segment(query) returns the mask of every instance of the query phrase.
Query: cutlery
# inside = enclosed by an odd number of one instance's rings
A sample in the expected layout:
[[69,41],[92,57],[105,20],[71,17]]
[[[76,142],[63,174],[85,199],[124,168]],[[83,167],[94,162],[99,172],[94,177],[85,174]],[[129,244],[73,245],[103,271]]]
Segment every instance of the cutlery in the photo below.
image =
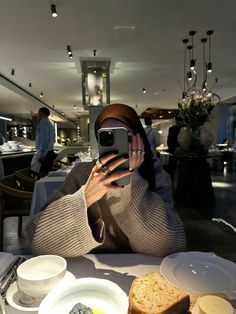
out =
[[3,276],[0,283],[0,293],[6,304],[6,295],[7,291],[10,286],[16,279],[16,270],[20,264],[24,262],[27,259],[24,257],[19,257],[7,268],[7,271]]
[[4,273],[0,278],[0,288],[4,282],[8,276],[9,276],[12,271],[14,266],[18,264],[21,259],[21,257],[18,257],[14,259],[7,268]]

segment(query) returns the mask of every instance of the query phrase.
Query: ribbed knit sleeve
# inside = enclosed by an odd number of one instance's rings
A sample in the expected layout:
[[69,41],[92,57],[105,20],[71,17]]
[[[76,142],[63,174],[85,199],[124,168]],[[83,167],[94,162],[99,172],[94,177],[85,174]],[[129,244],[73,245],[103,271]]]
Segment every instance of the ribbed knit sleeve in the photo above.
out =
[[185,232],[181,220],[173,208],[171,194],[171,185],[169,181],[169,177],[166,172],[158,167],[156,169],[156,190],[151,192],[148,188],[148,182],[142,178],[137,169],[131,178],[131,185],[124,187],[120,195],[118,192],[107,194],[106,199],[109,205],[111,212],[120,228],[128,239],[131,247],[134,252],[149,254],[159,256],[165,256],[174,252],[184,250],[186,245]]
[[62,188],[57,191],[46,206],[46,208],[33,218],[27,228],[28,233],[32,241],[32,249],[35,254],[56,254],[69,257],[81,255],[87,253],[94,248],[102,244],[104,237],[104,222],[100,219],[98,209],[96,204],[88,210],[87,207],[84,192],[84,186],[79,187],[80,180],[77,178],[86,178],[90,174],[91,166],[87,168],[83,167],[73,169],[72,173],[68,176]]

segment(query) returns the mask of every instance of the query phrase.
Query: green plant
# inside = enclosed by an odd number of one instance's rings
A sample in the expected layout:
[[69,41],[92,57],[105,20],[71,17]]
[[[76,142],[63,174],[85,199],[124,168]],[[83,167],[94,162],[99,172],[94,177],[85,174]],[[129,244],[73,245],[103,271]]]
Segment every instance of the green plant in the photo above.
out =
[[214,104],[212,98],[212,94],[209,94],[206,96],[199,95],[193,92],[190,96],[183,101],[179,103],[178,102],[179,114],[182,121],[182,125],[194,129],[202,125],[206,122],[213,118],[213,116],[212,112],[214,108]]

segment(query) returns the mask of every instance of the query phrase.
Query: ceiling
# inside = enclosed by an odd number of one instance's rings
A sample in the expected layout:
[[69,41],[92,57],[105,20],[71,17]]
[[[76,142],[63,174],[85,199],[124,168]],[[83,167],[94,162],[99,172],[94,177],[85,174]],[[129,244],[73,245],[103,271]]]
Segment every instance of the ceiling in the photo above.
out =
[[[214,90],[219,94],[222,100],[234,103],[236,96],[236,65],[235,61],[236,49],[235,33],[236,25],[236,0],[230,0],[78,0],[0,0],[0,73],[3,77],[0,86],[0,113],[29,116],[41,106],[40,100],[57,110],[56,114],[63,111],[66,117],[73,118],[84,113],[81,90],[81,74],[80,59],[93,58],[93,49],[98,50],[95,58],[111,60],[110,82],[111,86],[111,103],[120,102],[128,104],[135,108],[140,115],[147,107],[170,108],[177,108],[177,103],[180,99],[183,86],[183,57],[184,47],[182,40],[188,36],[189,31],[196,29],[197,33],[194,37],[194,51],[200,78],[202,65],[202,46],[200,39],[206,36],[206,31],[211,29],[215,31],[212,37],[212,61],[214,70],[211,74],[212,82],[217,78],[217,83]],[[4,84],[5,77],[37,98],[39,102],[33,100],[27,93],[21,92],[10,83]],[[50,7],[52,3],[56,4],[58,16],[53,19],[50,13]],[[71,47],[73,54],[73,60],[68,57],[66,49],[67,44]],[[11,75],[11,68],[15,68],[15,74]],[[147,90],[146,94],[141,93],[143,88]],[[41,91],[44,95],[43,99],[39,97]],[[28,87],[31,82],[33,87]]]

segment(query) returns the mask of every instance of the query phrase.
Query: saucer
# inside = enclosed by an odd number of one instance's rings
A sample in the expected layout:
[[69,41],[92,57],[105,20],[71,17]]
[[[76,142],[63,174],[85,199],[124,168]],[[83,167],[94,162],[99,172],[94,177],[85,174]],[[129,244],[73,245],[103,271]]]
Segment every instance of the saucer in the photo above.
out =
[[[6,298],[9,305],[15,309],[25,312],[38,312],[40,304],[41,303],[43,299],[35,299],[35,301],[32,305],[26,306],[23,305],[19,303],[19,298],[20,294],[17,287],[17,283],[15,281],[9,288],[6,294]],[[61,281],[55,288],[59,287],[61,285],[65,285],[72,282],[76,279],[74,275],[71,272],[67,271],[65,276],[64,277]]]

